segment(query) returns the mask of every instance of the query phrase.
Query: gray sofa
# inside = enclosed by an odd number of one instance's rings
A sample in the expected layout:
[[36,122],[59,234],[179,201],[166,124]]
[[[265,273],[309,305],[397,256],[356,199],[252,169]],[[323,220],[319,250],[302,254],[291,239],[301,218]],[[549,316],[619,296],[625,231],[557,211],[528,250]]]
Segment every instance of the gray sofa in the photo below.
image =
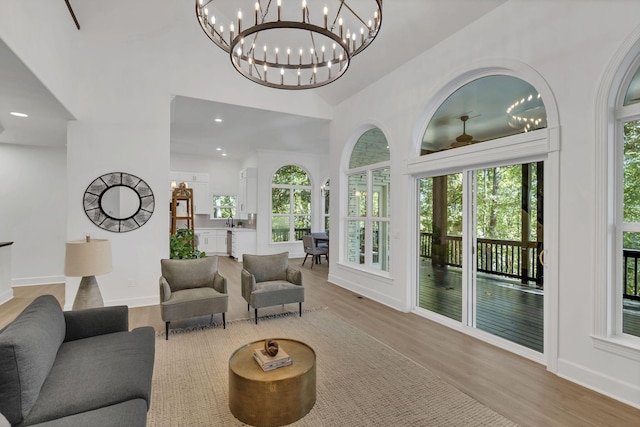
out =
[[99,426],[145,426],[150,399],[155,350],[155,333],[152,327],[141,327],[128,332],[128,310],[126,306],[109,307],[63,312],[57,300],[51,294],[36,298],[11,324],[0,332],[0,412],[12,426],[29,426],[34,425],[50,427]]

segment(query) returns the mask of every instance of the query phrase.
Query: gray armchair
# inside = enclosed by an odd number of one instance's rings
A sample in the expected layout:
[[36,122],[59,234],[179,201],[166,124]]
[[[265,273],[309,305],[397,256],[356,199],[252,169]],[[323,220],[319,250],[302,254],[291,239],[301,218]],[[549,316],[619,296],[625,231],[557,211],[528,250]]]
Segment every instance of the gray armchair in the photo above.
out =
[[160,296],[161,314],[166,326],[166,339],[168,339],[169,325],[171,321],[206,315],[210,314],[212,320],[215,313],[222,313],[223,328],[226,328],[225,314],[228,308],[227,279],[218,273],[218,256],[212,256],[199,259],[161,259]]
[[243,255],[243,269],[241,275],[241,292],[248,305],[248,309],[254,306],[255,314],[255,323],[258,324],[258,308],[291,303],[299,303],[299,314],[302,315],[302,302],[304,302],[304,288],[302,284],[302,276],[299,270],[288,267],[288,252],[278,254],[268,255]]

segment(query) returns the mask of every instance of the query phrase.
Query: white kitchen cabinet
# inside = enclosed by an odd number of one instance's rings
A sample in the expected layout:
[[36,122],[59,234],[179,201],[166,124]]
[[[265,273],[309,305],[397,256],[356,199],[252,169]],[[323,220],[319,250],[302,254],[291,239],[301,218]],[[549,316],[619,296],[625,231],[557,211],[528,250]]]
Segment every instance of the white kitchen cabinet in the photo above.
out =
[[197,248],[199,251],[207,253],[212,252],[209,242],[211,240],[209,231],[203,231],[197,229],[194,231],[197,237]]
[[204,252],[208,255],[226,254],[226,242],[227,234],[226,229],[196,229],[195,232],[198,237],[198,251]]
[[232,255],[238,262],[242,262],[243,254],[255,254],[256,250],[256,232],[253,230],[244,230],[240,231],[234,230],[232,232]]
[[227,241],[227,230],[216,230],[215,237],[214,236],[215,241],[216,253],[222,254],[226,254],[227,252],[226,239]]
[[170,180],[171,182],[175,181],[177,186],[182,182],[187,183],[188,187],[193,189],[194,198],[193,202],[194,206],[194,214],[211,214],[212,210],[212,200],[209,191],[209,173],[171,171],[170,174]]
[[213,209],[212,204],[211,197],[209,193],[209,186],[208,182],[189,182],[189,187],[193,189],[194,209],[194,214],[205,214],[210,215]]
[[239,191],[237,203],[237,209],[240,219],[247,219],[249,213],[257,213],[257,168],[247,168],[240,171],[240,176]]

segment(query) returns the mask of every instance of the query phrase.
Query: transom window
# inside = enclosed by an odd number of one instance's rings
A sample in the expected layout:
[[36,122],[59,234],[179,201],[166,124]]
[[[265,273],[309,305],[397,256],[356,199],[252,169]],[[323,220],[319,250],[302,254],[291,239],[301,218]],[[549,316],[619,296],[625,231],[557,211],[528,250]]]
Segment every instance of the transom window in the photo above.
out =
[[307,172],[295,165],[288,165],[280,168],[273,176],[271,189],[272,193],[272,213],[271,218],[272,242],[290,242],[302,240],[302,236],[311,232],[311,184]]
[[388,144],[386,138],[380,129],[374,128],[364,133],[358,140],[352,151],[347,175],[348,189],[348,209],[346,227],[347,241],[346,262],[361,265],[384,271],[389,271],[390,243],[389,227],[390,223],[390,156]]
[[454,92],[443,102],[431,119],[422,140],[421,155],[452,149],[547,127],[546,111],[540,95],[532,85],[516,77],[504,75],[491,75],[471,81]]

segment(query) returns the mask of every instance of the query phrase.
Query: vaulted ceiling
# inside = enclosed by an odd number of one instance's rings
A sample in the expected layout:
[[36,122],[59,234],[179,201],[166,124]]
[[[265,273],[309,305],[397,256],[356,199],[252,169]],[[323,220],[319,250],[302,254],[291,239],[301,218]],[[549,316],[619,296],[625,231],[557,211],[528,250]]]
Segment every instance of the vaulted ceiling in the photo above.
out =
[[[179,96],[174,99],[172,107],[171,142],[172,152],[212,156],[221,155],[217,148],[223,148],[231,159],[240,159],[249,151],[257,149],[294,150],[310,152],[326,152],[328,148],[329,122],[323,120],[223,104]],[[346,75],[330,85],[312,90],[329,104],[336,105],[466,26],[507,0],[388,0],[383,3],[383,21],[380,33],[372,45],[354,59]],[[40,145],[64,145],[66,140],[66,122],[73,117],[47,90],[0,39],[0,139],[0,143]],[[71,3],[82,28],[84,20],[89,25],[98,25],[109,2],[85,0]],[[30,113],[30,117],[25,119],[9,116],[9,111],[16,110]],[[216,114],[225,111],[222,123],[214,122]],[[221,61],[228,61],[228,57],[220,50],[219,55]],[[190,1],[184,1],[186,8],[194,9]],[[140,26],[140,21],[132,21],[130,25]],[[145,31],[138,26],[130,31]],[[282,127],[288,129],[285,136],[281,131]],[[198,26],[194,13],[193,25]],[[212,44],[211,50],[219,49]],[[224,141],[229,147],[222,147]],[[212,135],[216,142],[211,142]]]

